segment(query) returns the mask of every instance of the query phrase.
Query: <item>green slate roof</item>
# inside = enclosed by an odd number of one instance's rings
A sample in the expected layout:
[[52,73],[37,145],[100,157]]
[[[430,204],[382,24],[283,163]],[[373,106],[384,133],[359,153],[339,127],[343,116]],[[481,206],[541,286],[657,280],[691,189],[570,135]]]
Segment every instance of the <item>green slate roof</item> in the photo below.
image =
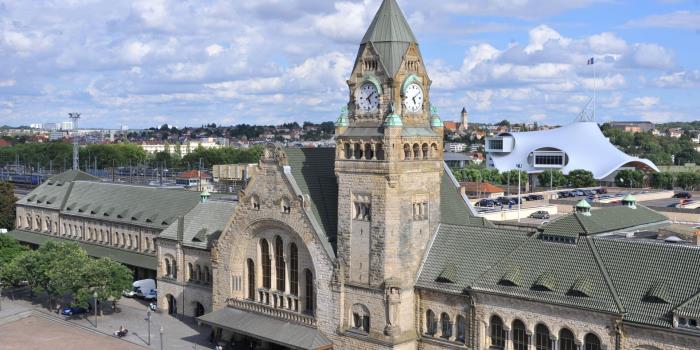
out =
[[71,215],[139,226],[162,230],[174,222],[177,217],[184,215],[197,205],[200,201],[200,196],[198,192],[175,189],[165,189],[141,186],[81,181],[72,182],[71,190],[65,200],[61,213],[65,215]]
[[441,184],[441,223],[457,225],[467,225],[476,226],[495,227],[491,222],[481,217],[474,216],[468,206],[465,200],[460,193],[459,185],[452,179],[449,173],[449,169],[446,169],[442,175]]
[[233,213],[235,206],[237,206],[232,202],[211,200],[204,203],[197,204],[194,208],[184,215],[182,222],[177,219],[161,233],[159,237],[165,239],[178,240],[178,234],[180,233],[183,245],[193,247],[204,249],[210,248],[214,240],[218,239],[220,235],[224,230]]
[[366,45],[370,45],[376,50],[380,57],[381,62],[390,77],[394,77],[398,71],[403,60],[403,57],[411,43],[418,43],[403,13],[395,0],[384,0],[375,16],[362,40],[360,48],[360,54]]
[[34,232],[21,230],[12,230],[6,234],[22,242],[34,244],[41,246],[49,241],[78,243],[86,251],[89,256],[96,257],[109,257],[119,262],[133,266],[145,268],[153,270],[157,270],[157,259],[155,255],[145,254],[137,252],[122,250],[117,248],[78,241],[70,239],[66,239],[56,236],[52,236]]
[[311,209],[316,219],[321,226],[326,236],[327,242],[331,244],[333,250],[336,251],[337,231],[337,210],[338,186],[334,170],[335,160],[335,148],[289,148],[285,150],[292,175],[302,193],[308,194],[311,200]]
[[556,219],[543,226],[543,234],[553,236],[560,236],[576,238],[582,235],[591,235],[612,232],[619,230],[652,224],[661,223],[669,220],[665,216],[654,211],[642,205],[637,205],[635,209],[627,206],[614,206],[592,211],[590,216],[579,213],[572,213]]
[[100,181],[102,180],[91,175],[78,170],[70,170],[56,175],[48,179],[43,183],[17,202],[17,204],[26,205],[50,209],[60,209],[67,195],[70,191],[71,181]]
[[700,292],[699,292],[673,310],[674,314],[675,314],[681,317],[686,317],[700,319]]

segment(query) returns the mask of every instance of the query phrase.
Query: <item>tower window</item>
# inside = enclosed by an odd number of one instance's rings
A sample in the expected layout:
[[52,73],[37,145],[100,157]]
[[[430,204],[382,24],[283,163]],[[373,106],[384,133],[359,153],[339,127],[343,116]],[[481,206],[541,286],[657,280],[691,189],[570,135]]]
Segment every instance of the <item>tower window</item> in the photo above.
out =
[[354,220],[367,221],[371,221],[371,205],[370,203],[362,202],[358,202],[360,201],[354,203],[354,217],[353,215]]
[[276,269],[276,289],[279,291],[285,291],[285,283],[286,285],[285,276],[285,264],[283,252],[284,246],[282,239],[278,235],[275,239],[275,247]]
[[297,296],[298,294],[298,250],[296,244],[292,243],[290,246],[290,294]]
[[429,147],[427,143],[426,143],[422,145],[423,159],[428,159],[429,157]]
[[416,159],[421,159],[421,155],[419,143],[418,145],[417,143],[413,145],[413,158]]
[[410,145],[408,144],[404,144],[403,148],[404,150],[404,158],[405,160],[409,160],[413,158],[411,156],[411,152]]
[[263,270],[263,288],[270,289],[271,287],[271,263],[269,247],[267,240],[263,239],[261,241],[261,262]]

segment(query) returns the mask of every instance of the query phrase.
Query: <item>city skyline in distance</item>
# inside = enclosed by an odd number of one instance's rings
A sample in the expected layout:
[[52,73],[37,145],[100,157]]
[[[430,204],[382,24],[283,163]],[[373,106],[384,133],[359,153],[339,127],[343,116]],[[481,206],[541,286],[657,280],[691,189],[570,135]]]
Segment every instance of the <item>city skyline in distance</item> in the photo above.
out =
[[[0,19],[3,23],[0,45],[4,69],[0,76],[0,124],[23,125],[65,121],[69,112],[79,110],[84,116],[80,127],[119,128],[121,124],[140,129],[166,123],[182,127],[206,124],[280,124],[286,122],[333,121],[347,100],[346,78],[351,68],[361,34],[379,5],[379,0],[322,2],[301,1],[266,1],[244,4],[213,1],[206,4],[169,1],[157,1],[110,4],[98,0],[43,3],[39,5],[8,3],[0,5]],[[573,121],[592,95],[593,84],[598,85],[597,121],[612,120],[648,120],[656,122],[697,119],[700,79],[697,50],[700,10],[696,1],[646,1],[642,3],[577,0],[563,4],[553,1],[444,1],[437,5],[407,0],[399,1],[417,37],[433,83],[431,97],[444,120],[458,120],[462,106],[466,106],[473,122],[495,123],[501,120],[562,124]],[[597,79],[594,84],[592,67],[585,64],[594,56]]]

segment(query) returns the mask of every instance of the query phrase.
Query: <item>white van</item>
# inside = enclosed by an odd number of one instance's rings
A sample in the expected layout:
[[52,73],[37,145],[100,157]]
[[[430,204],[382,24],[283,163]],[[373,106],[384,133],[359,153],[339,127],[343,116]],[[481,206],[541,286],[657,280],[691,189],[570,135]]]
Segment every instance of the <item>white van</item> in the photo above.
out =
[[156,289],[156,284],[155,280],[151,279],[143,279],[145,280],[140,280],[133,282],[132,286],[132,290],[123,292],[123,295],[127,297],[139,297],[143,298],[147,295],[152,294],[152,291]]

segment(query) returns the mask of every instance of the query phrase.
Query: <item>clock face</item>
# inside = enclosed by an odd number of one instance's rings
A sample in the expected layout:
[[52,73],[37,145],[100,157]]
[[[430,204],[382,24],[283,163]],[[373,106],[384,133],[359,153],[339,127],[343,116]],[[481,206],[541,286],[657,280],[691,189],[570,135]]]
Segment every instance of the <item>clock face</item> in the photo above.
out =
[[412,83],[406,88],[405,93],[404,105],[409,112],[417,112],[421,111],[423,104],[423,100],[424,98],[422,88],[418,84]]
[[364,112],[372,112],[377,110],[379,105],[379,100],[380,96],[376,86],[369,82],[362,85],[356,94],[356,103],[360,110]]

